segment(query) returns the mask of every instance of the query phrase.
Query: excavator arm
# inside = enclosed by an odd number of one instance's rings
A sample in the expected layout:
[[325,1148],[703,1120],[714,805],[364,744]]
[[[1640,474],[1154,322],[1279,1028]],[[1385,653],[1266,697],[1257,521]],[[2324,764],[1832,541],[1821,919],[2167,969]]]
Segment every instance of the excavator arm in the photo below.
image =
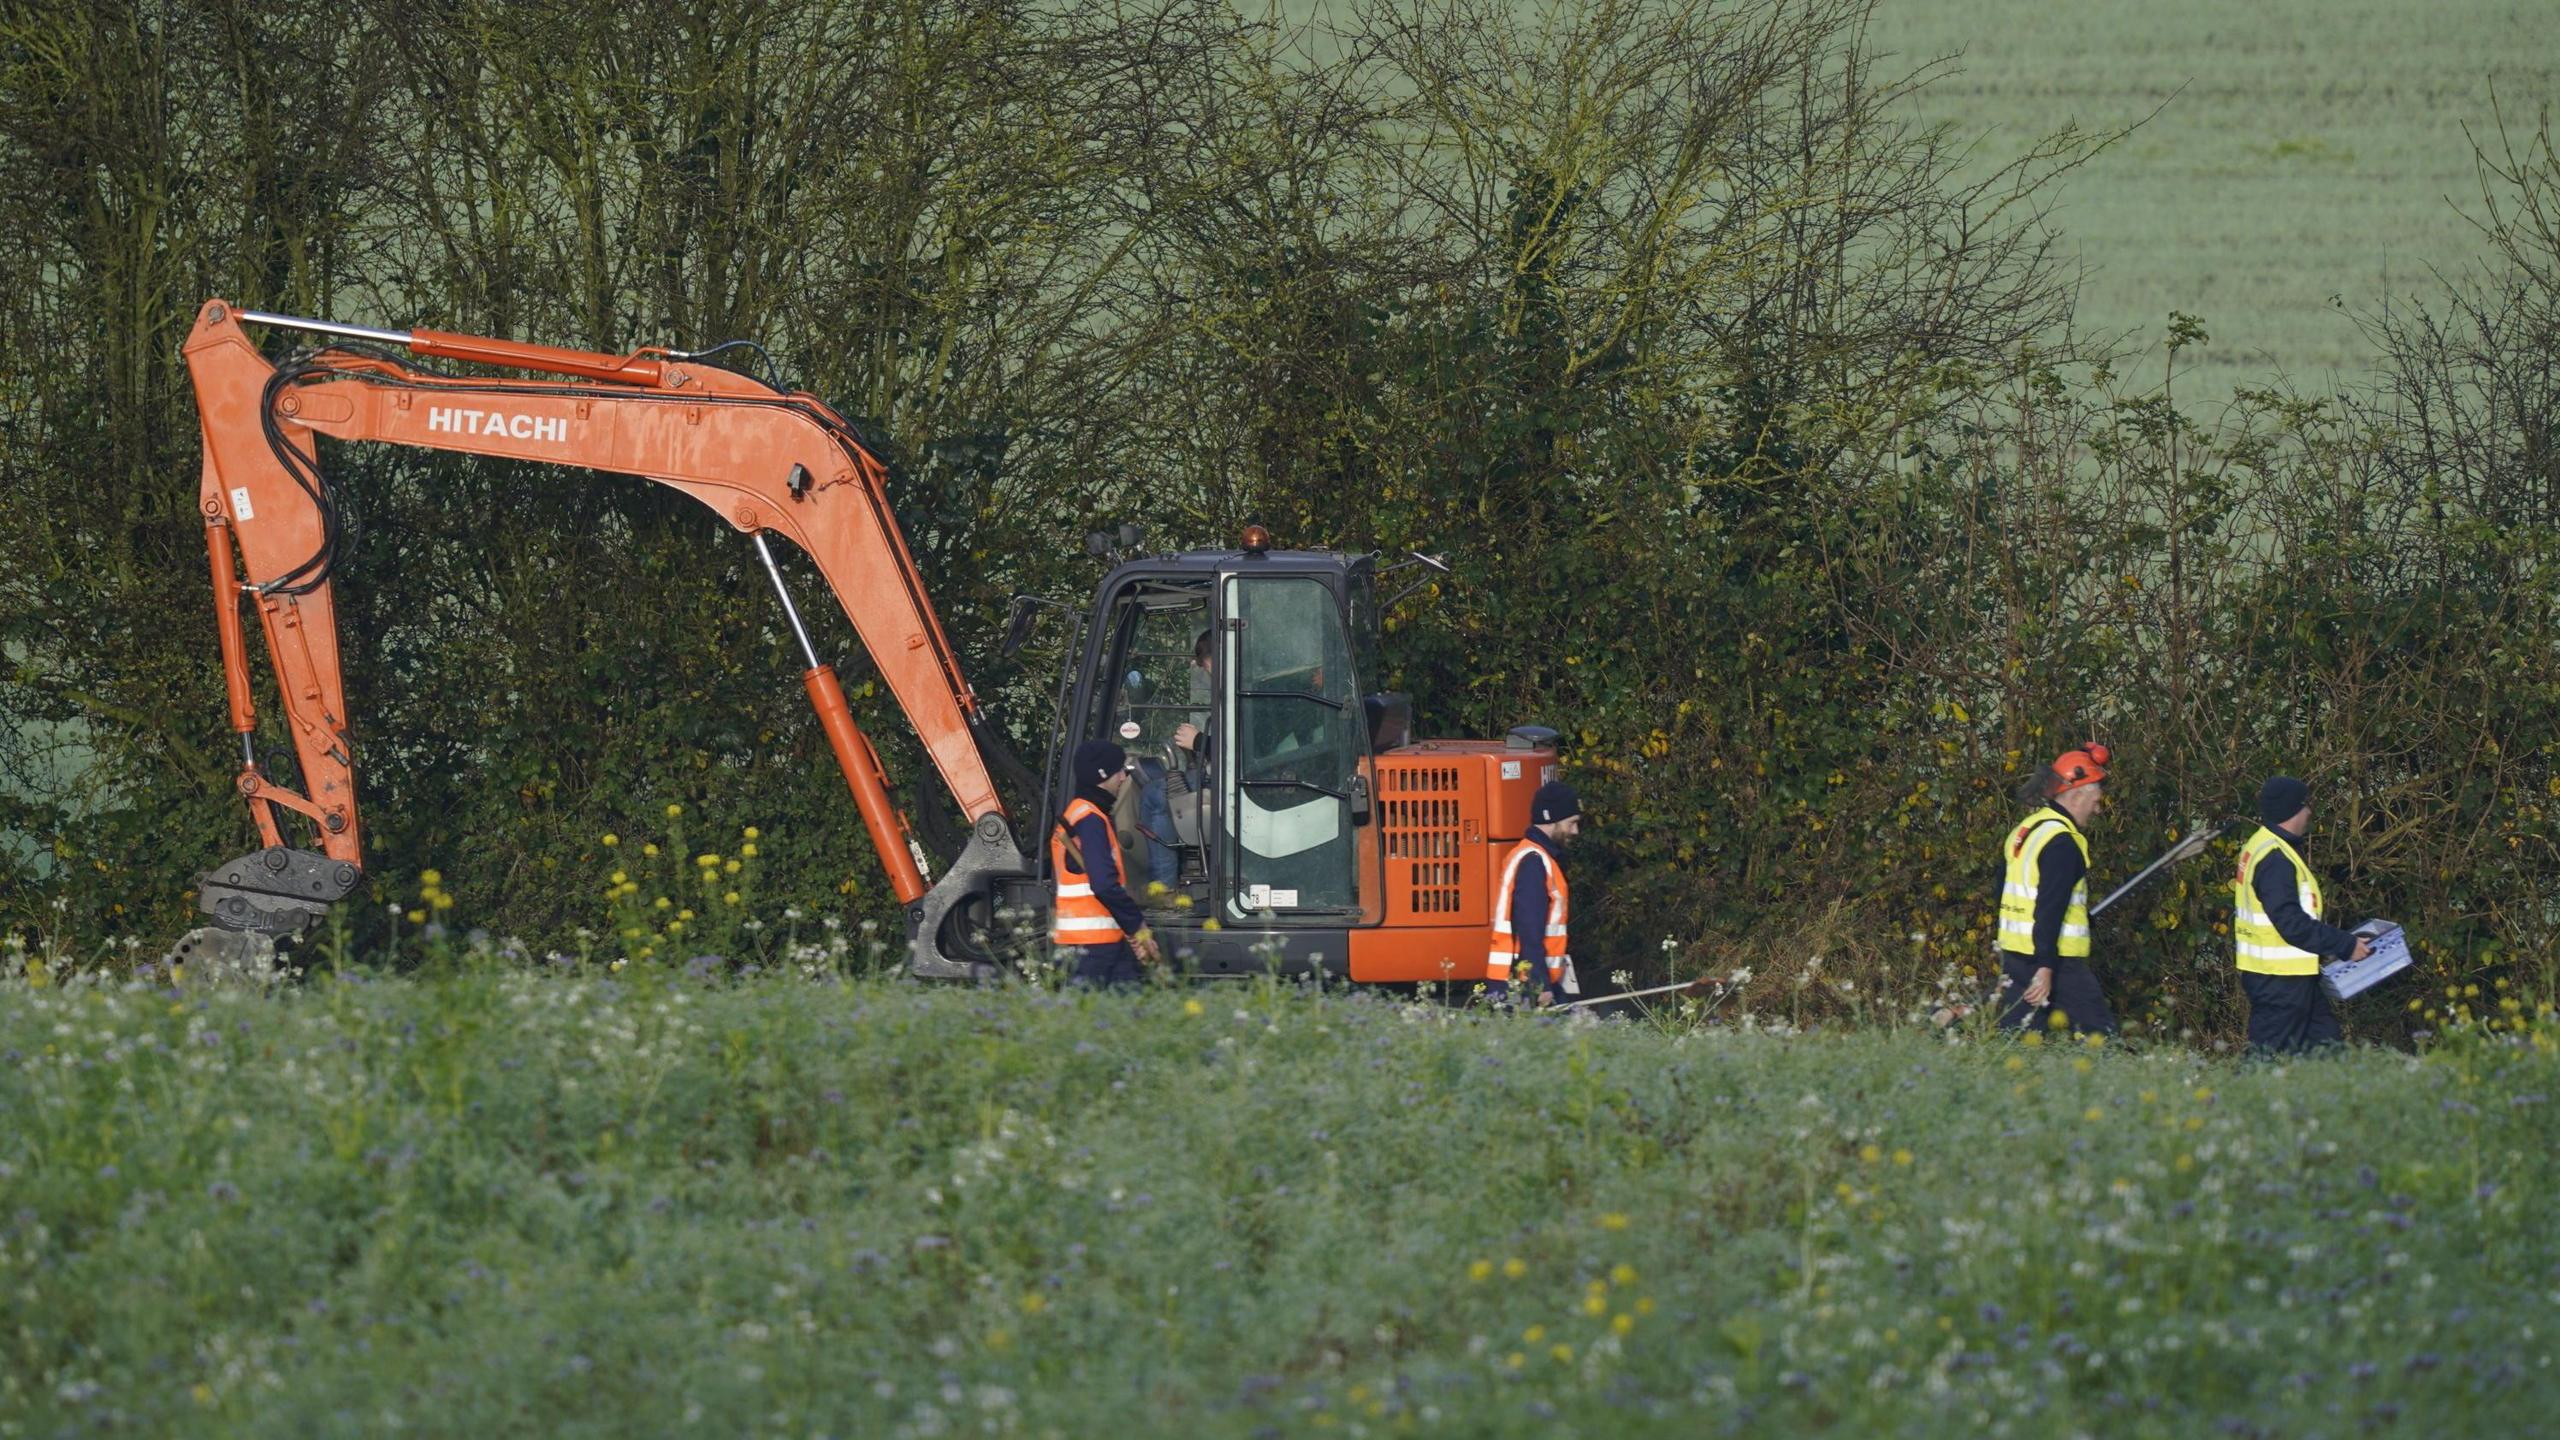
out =
[[[886,500],[884,468],[845,421],[821,402],[670,351],[644,350],[625,357],[429,331],[393,332],[247,312],[216,299],[204,305],[184,348],[199,405],[203,437],[202,496],[231,726],[242,738],[239,786],[264,847],[205,874],[199,903],[221,929],[278,938],[295,933],[356,887],[363,874],[356,755],[344,694],[330,578],[338,536],[335,511],[316,462],[316,435],[628,473],[685,492],[754,540],[807,660],[803,682],[917,942],[913,969],[940,976],[983,972],[936,949],[947,913],[1021,864],[977,735],[981,715]],[[818,659],[766,540],[776,534],[798,546],[816,563],[972,829],[963,857],[932,890],[872,747],[854,722],[833,669]],[[259,765],[241,607],[252,606],[272,658],[303,790],[278,785]],[[321,333],[332,343],[278,367],[248,339],[244,322]],[[539,374],[538,379],[465,377],[424,368],[408,356],[459,360]],[[309,821],[317,851],[289,843],[284,811]]]

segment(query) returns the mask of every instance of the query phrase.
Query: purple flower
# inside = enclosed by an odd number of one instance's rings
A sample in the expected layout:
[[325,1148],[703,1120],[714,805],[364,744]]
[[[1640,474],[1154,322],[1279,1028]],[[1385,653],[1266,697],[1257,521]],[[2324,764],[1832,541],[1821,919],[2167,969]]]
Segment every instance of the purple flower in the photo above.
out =
[[684,972],[686,978],[699,982],[708,982],[726,967],[725,958],[715,954],[701,954],[693,957],[685,963]]
[[240,1193],[235,1185],[226,1180],[216,1179],[207,1188],[208,1198],[217,1203],[232,1203],[238,1201]]

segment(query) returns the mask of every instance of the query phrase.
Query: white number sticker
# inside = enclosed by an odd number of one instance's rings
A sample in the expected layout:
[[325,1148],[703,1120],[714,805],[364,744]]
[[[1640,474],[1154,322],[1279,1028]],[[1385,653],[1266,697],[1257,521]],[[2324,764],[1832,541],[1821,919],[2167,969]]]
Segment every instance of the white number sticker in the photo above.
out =
[[249,491],[244,487],[235,487],[229,492],[234,521],[242,522],[254,520],[254,511]]

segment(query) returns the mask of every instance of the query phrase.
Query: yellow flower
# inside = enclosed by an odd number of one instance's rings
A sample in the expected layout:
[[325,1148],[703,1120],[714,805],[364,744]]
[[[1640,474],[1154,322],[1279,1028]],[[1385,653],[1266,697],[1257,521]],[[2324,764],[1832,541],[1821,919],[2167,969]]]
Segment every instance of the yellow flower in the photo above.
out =
[[1860,1147],[1859,1156],[1862,1162],[1870,1164],[1878,1162],[1882,1157],[1882,1150],[1872,1142]]
[[2210,1103],[2214,1097],[2214,1092],[2209,1088],[2200,1087],[2193,1092],[2194,1099],[2201,1103]]
[[1892,1158],[1894,1164],[1898,1166],[1910,1166],[1914,1160],[1913,1152],[1906,1148],[1897,1148],[1894,1152]]
[[433,887],[441,885],[443,879],[439,870],[429,869],[422,872],[420,878],[422,886]]
[[725,904],[731,906],[738,906],[742,901],[741,893],[733,890],[725,893],[723,899]]
[[760,839],[760,831],[758,827],[750,825],[745,827],[742,832],[743,838],[749,841]]
[[453,908],[455,901],[449,893],[439,891],[432,895],[430,902],[433,908],[440,911]]
[[1012,1342],[1012,1337],[1008,1329],[999,1327],[990,1331],[986,1338],[986,1343],[989,1348],[998,1352],[1008,1350]]
[[610,879],[612,884],[618,887],[627,881],[626,871],[617,870],[612,873]]
[[1612,1331],[1618,1335],[1623,1336],[1631,1332],[1635,1324],[1635,1317],[1629,1314],[1622,1313],[1612,1318],[1611,1325]]
[[1038,1315],[1044,1312],[1048,1305],[1047,1297],[1035,1292],[1025,1294],[1019,1302],[1021,1311],[1027,1315]]
[[1598,1219],[1602,1230],[1614,1232],[1623,1231],[1628,1228],[1630,1221],[1625,1212],[1606,1212]]
[[1633,1266],[1622,1262],[1612,1268],[1609,1278],[1614,1285],[1622,1287],[1630,1285],[1637,1279],[1637,1272]]
[[722,868],[725,873],[733,875],[739,873],[742,867],[740,861],[736,859],[727,860]]
[[1146,887],[1146,893],[1151,897],[1159,897],[1167,893],[1169,888],[1164,882],[1157,880],[1151,880]]
[[2005,1062],[2005,1069],[2011,1072],[2016,1072],[2024,1069],[2025,1063],[2023,1057],[2011,1056]]
[[1573,1350],[1569,1344],[1559,1343],[1550,1348],[1549,1354],[1558,1363],[1570,1363],[1573,1358]]
[[209,1384],[199,1382],[192,1387],[191,1397],[198,1405],[211,1406],[215,1401],[215,1395]]
[[1518,1351],[1512,1351],[1506,1356],[1505,1361],[1506,1368],[1517,1370],[1525,1366],[1525,1354]]
[[1610,1308],[1607,1301],[1602,1295],[1595,1294],[1586,1296],[1582,1306],[1584,1313],[1596,1317],[1606,1314]]
[[680,817],[683,812],[682,805],[678,803],[669,803],[665,808],[664,813],[669,818]]
[[670,898],[664,895],[655,898],[654,908],[664,910],[672,907],[672,902]]
[[1470,1280],[1479,1283],[1488,1280],[1494,1272],[1495,1267],[1490,1260],[1479,1259],[1470,1263],[1467,1274]]
[[2066,1012],[2056,1008],[2049,1012],[2046,1024],[2048,1029],[2060,1031],[2068,1028],[2069,1018]]
[[2085,1056],[2075,1058],[2072,1063],[2072,1067],[2075,1073],[2085,1074],[2089,1073],[2093,1067],[2091,1062]]
[[1544,1340],[1546,1332],[1543,1325],[1533,1324],[1524,1329],[1521,1336],[1525,1344],[1535,1345]]
[[618,846],[619,840],[617,833],[607,832],[600,837],[600,843],[608,848]]
[[666,933],[671,937],[679,934],[684,930],[685,922],[678,920],[668,922]]
[[2193,1168],[2194,1162],[2192,1154],[2188,1153],[2182,1153],[2174,1160],[2174,1168],[2181,1173],[2189,1171]]
[[2091,1032],[2083,1037],[2083,1043],[2093,1049],[2103,1048],[2106,1042],[2105,1034],[2098,1032]]
[[426,918],[426,912],[422,909],[413,909],[407,912],[406,918],[410,924],[422,924]]
[[1203,929],[1212,932],[1222,931],[1223,926],[1219,919],[1213,916],[1202,922]]
[[741,846],[741,855],[746,858],[756,858],[759,853],[758,847],[753,842]]
[[1649,1315],[1653,1313],[1655,1308],[1655,1302],[1649,1297],[1638,1297],[1634,1303],[1633,1310],[1640,1315]]
[[715,853],[705,853],[696,857],[696,864],[706,868],[715,867],[720,864],[721,857]]
[[1183,1006],[1183,1011],[1186,1016],[1197,1017],[1204,1013],[1204,1007],[1198,999],[1187,999]]
[[643,845],[643,856],[654,857],[659,854],[659,847],[652,841]]
[[1187,894],[1180,894],[1175,897],[1173,901],[1175,908],[1182,909],[1192,908],[1194,902],[1191,896]]
[[2084,1113],[2083,1120],[2089,1123],[2097,1123],[2104,1117],[2101,1107],[2091,1106]]
[[695,913],[689,908],[684,908],[678,910],[678,919],[688,921],[695,918]]
[[1501,1269],[1506,1278],[1518,1279],[1525,1275],[1527,1268],[1525,1261],[1517,1257],[1505,1259]]

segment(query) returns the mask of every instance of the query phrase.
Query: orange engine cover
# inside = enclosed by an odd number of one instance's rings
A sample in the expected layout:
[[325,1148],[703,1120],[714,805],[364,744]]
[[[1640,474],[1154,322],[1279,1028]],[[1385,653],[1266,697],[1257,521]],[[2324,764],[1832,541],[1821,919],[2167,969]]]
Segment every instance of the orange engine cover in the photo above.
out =
[[1556,776],[1557,755],[1553,750],[1515,747],[1504,741],[1425,741],[1384,752],[1376,758],[1372,833],[1379,848],[1385,887],[1383,924],[1352,931],[1349,944],[1351,978],[1364,982],[1416,981],[1473,983],[1486,977],[1492,888],[1496,867],[1525,833],[1535,788]]

